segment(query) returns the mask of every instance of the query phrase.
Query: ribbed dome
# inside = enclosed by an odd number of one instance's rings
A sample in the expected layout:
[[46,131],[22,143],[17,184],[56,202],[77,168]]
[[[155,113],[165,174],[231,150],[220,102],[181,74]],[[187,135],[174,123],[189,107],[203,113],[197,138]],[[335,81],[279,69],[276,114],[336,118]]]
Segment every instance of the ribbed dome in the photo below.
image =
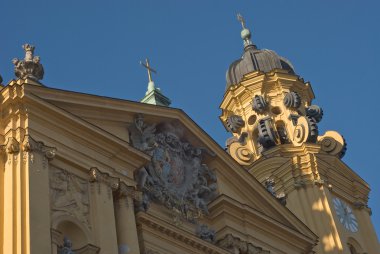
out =
[[249,45],[245,47],[245,50],[241,58],[233,62],[230,66],[226,74],[226,79],[227,83],[226,88],[227,89],[232,85],[238,84],[242,79],[245,74],[255,71],[261,71],[265,73],[272,71],[274,69],[281,69],[286,70],[293,75],[295,72],[293,67],[291,63],[286,59],[280,56],[275,52],[271,50],[265,49],[259,49],[254,45]]

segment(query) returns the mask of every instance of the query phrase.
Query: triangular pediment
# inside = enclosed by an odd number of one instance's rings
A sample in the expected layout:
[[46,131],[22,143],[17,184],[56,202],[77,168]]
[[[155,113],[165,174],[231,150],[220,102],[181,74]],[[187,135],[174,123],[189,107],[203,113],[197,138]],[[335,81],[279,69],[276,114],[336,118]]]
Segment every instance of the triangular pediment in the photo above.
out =
[[244,207],[250,207],[244,211],[249,214],[253,211],[280,225],[308,238],[312,243],[317,238],[304,224],[265,189],[247,170],[242,167],[188,116],[181,109],[170,108],[111,98],[35,86],[25,86],[25,95],[45,102],[44,107],[56,107],[58,112],[72,115],[81,120],[85,129],[95,125],[99,131],[118,138],[129,144],[133,143],[131,139],[130,127],[136,124],[136,118],[139,114],[144,116],[144,122],[148,125],[156,125],[161,130],[166,128],[180,136],[181,142],[186,142],[194,148],[198,148],[203,151],[202,162],[215,172],[217,179],[217,185],[216,190],[219,196],[225,196]]

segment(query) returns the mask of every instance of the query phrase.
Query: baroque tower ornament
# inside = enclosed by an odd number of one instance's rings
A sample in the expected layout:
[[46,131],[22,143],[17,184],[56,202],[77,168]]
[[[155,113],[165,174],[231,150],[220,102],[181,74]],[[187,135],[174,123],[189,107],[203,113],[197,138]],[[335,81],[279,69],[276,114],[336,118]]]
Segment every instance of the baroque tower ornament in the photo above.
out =
[[139,170],[135,176],[138,183],[138,187],[143,193],[143,197],[140,206],[141,210],[147,210],[150,201],[155,201],[163,204],[168,208],[180,214],[187,219],[191,221],[208,212],[207,204],[216,194],[217,185],[215,172],[208,168],[207,165],[202,163],[202,154],[205,149],[194,147],[182,139],[181,128],[168,123],[155,124],[149,125],[145,123],[142,115],[138,115],[135,119],[135,123],[130,127],[131,139],[133,146],[151,155],[152,159],[149,165]]
[[43,79],[44,74],[44,70],[42,65],[40,62],[40,57],[38,56],[34,56],[34,51],[35,47],[29,44],[25,44],[21,47],[23,48],[25,52],[25,56],[24,60],[19,60],[18,58],[14,58],[12,61],[14,65],[15,75],[17,78],[24,79],[31,79],[38,82],[38,81]]

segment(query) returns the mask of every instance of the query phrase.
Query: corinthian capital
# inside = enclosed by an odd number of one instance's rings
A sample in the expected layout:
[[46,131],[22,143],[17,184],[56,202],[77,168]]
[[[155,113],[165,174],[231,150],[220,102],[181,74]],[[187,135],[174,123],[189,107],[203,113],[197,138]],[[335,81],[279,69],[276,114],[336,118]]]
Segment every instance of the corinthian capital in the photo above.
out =
[[44,144],[43,142],[34,140],[31,136],[27,135],[24,138],[22,145],[23,151],[26,152],[32,153],[33,152],[38,152],[43,154],[46,158],[50,160],[54,158],[56,154],[57,149],[55,147],[51,147]]
[[92,167],[89,172],[90,176],[90,182],[102,182],[106,184],[108,186],[114,191],[118,189],[120,184],[119,178],[113,177],[106,173],[101,172],[98,168],[94,167]]
[[135,190],[135,187],[126,185],[124,182],[120,182],[119,187],[117,191],[117,193],[118,197],[122,198],[123,197],[131,197],[133,199],[137,199],[138,197],[138,191]]
[[5,145],[2,146],[2,150],[7,152],[9,154],[17,154],[20,150],[20,145],[18,141],[13,137],[9,137]]

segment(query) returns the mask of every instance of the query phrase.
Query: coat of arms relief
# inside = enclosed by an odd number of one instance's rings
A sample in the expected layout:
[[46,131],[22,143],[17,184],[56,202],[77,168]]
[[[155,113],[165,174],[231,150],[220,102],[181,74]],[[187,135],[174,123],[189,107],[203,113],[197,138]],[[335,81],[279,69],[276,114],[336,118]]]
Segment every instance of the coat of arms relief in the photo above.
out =
[[216,194],[217,185],[215,172],[208,168],[206,164],[202,163],[202,155],[208,150],[201,148],[197,148],[188,143],[183,136],[183,130],[181,126],[171,123],[149,124],[145,123],[142,115],[138,115],[135,119],[134,124],[129,128],[131,141],[133,146],[151,155],[151,162],[145,167],[140,169],[136,175],[138,186],[143,193],[143,198],[139,208],[147,211],[150,201],[159,202],[187,219],[192,222],[203,214],[208,214],[207,204]]

